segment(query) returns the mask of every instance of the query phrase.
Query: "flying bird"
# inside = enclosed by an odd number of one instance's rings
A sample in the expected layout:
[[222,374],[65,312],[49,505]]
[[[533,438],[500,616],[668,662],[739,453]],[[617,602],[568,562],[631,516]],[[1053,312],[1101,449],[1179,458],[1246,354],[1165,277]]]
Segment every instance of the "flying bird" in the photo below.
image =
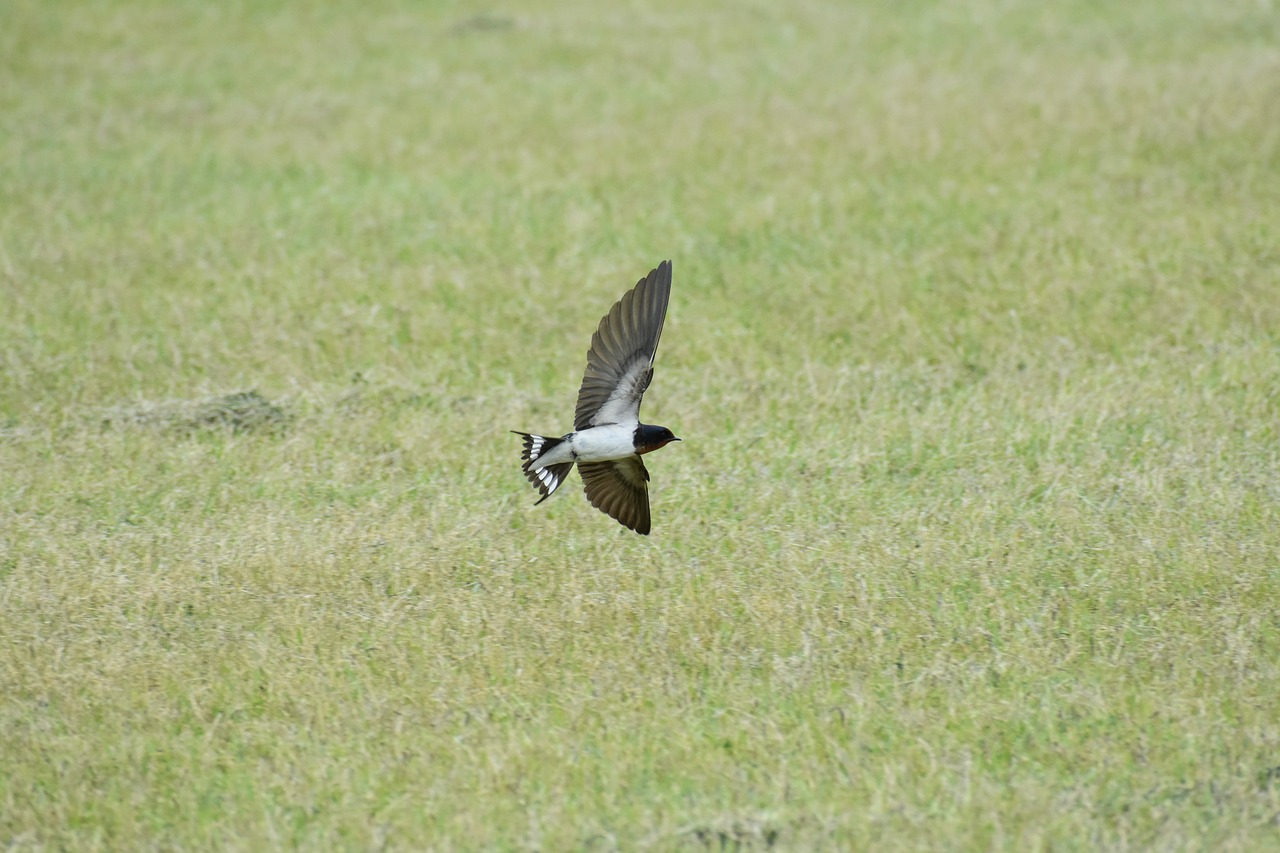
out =
[[515,431],[524,438],[522,471],[542,495],[535,505],[552,496],[576,463],[590,503],[633,531],[647,536],[651,528],[647,486],[650,476],[640,456],[679,440],[667,427],[644,424],[639,421],[640,402],[653,377],[653,365],[669,302],[672,274],[671,261],[664,261],[618,300],[603,318],[593,336],[575,412],[574,431],[557,438]]

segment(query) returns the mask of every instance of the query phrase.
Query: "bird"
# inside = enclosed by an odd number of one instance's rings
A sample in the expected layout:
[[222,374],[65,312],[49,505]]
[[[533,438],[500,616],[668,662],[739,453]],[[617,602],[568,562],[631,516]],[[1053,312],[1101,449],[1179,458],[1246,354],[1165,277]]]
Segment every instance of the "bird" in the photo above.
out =
[[590,504],[638,534],[648,535],[652,529],[648,494],[649,473],[640,457],[679,440],[669,428],[639,422],[641,400],[653,378],[653,365],[666,315],[672,280],[672,262],[666,259],[622,296],[601,320],[588,348],[586,369],[575,408],[574,430],[558,438],[512,430],[523,438],[522,471],[542,495],[535,506],[548,498],[559,488],[576,463]]

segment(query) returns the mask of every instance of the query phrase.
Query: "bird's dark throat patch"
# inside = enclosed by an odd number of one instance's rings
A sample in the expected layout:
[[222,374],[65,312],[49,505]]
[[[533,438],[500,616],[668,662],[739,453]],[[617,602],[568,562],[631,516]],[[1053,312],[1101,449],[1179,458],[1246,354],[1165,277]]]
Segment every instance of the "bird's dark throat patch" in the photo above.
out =
[[642,455],[655,451],[675,441],[681,440],[677,438],[669,438],[655,443],[648,444],[637,447],[637,454]]

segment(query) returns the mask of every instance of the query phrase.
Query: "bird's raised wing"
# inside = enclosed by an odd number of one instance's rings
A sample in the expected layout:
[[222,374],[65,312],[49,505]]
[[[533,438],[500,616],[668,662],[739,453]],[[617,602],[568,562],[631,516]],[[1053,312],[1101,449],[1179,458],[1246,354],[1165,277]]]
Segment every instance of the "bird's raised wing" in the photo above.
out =
[[579,394],[575,414],[575,429],[579,430],[598,425],[637,420],[642,397],[652,378],[652,368],[663,326],[670,293],[672,273],[671,261],[664,261],[621,298],[601,321],[588,352],[588,362]]
[[638,455],[610,461],[577,464],[587,497],[594,506],[635,532],[646,535],[650,533],[650,512],[647,494],[648,472]]

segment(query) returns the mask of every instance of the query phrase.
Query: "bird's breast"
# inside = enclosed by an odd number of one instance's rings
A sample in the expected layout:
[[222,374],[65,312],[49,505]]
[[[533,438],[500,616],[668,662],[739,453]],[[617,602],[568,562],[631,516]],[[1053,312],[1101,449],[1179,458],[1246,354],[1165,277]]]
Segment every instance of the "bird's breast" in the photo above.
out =
[[634,437],[635,424],[621,425],[614,424],[593,427],[573,433],[570,442],[579,462],[590,462],[612,460],[629,457],[635,454]]

